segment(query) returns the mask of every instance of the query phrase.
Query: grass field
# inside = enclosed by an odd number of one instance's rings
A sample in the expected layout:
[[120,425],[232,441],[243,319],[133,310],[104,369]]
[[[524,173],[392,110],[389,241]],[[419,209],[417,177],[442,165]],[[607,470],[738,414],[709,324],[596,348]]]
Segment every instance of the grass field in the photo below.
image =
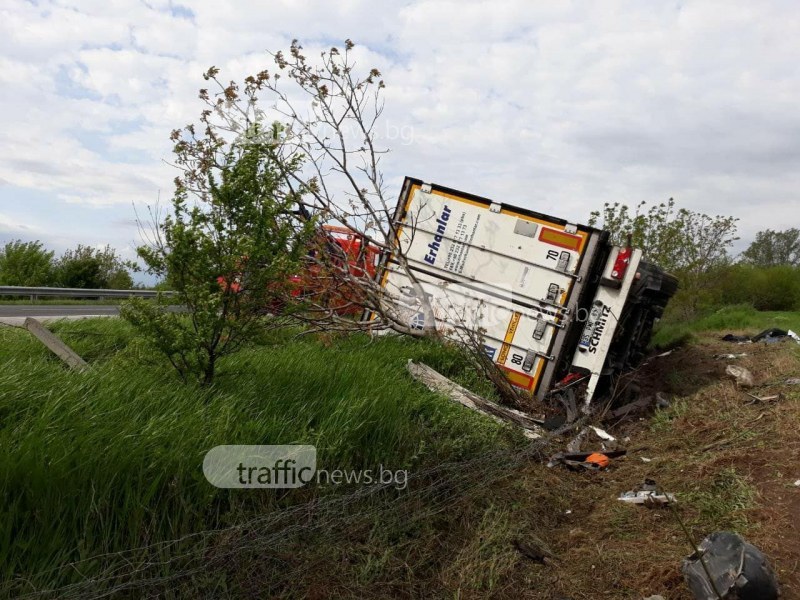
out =
[[660,325],[653,338],[652,345],[661,348],[666,348],[677,344],[696,341],[698,333],[714,331],[727,333],[732,332],[739,332],[747,330],[754,334],[772,327],[793,331],[800,334],[800,312],[757,311],[750,306],[742,305],[722,308],[691,322],[667,322]]
[[375,341],[360,336],[324,344],[313,338],[271,338],[221,363],[219,380],[211,391],[181,384],[159,359],[148,354],[122,320],[99,319],[58,323],[53,329],[94,367],[82,375],[70,372],[22,329],[0,328],[0,445],[5,451],[0,463],[3,499],[1,523],[0,559],[6,579],[14,573],[32,575],[50,566],[217,526],[273,506],[276,494],[234,490],[227,492],[208,486],[199,470],[204,453],[218,444],[315,444],[321,465],[330,468],[365,468],[418,469],[435,461],[455,460],[516,439],[497,425],[428,393],[403,373],[407,358],[419,359],[470,384],[460,354],[430,343],[394,338]]
[[[780,386],[785,377],[800,376],[800,347],[791,344],[749,346],[741,364],[755,372],[760,395],[782,393],[780,403],[750,404],[724,375],[725,363],[710,357],[737,347],[717,341],[720,332],[800,327],[798,313],[757,313],[736,307],[679,328],[664,326],[657,336],[692,341],[637,374],[648,389],[661,389],[673,397],[672,407],[648,420],[606,425],[619,437],[629,436],[629,457],[616,461],[607,472],[592,474],[546,468],[540,460],[566,443],[557,439],[537,453],[522,455],[523,442],[516,433],[426,391],[404,373],[408,358],[423,361],[474,390],[487,394],[487,385],[458,352],[430,342],[402,339],[296,337],[296,332],[269,336],[220,365],[220,377],[212,390],[183,385],[119,320],[97,319],[57,323],[51,327],[93,366],[89,373],[71,373],[23,330],[0,328],[0,482],[3,504],[0,516],[0,558],[6,596],[85,581],[100,573],[118,572],[137,584],[128,597],[159,594],[163,597],[404,597],[639,598],[660,592],[669,600],[686,597],[678,568],[688,546],[671,514],[621,505],[614,498],[650,476],[679,497],[679,511],[696,540],[721,527],[745,533],[770,555],[789,590],[800,594],[800,575],[792,567],[800,558],[796,515],[800,502],[793,500],[800,396],[798,389]],[[352,500],[325,511],[319,499],[350,498],[337,489],[308,488],[287,494],[245,490],[217,490],[204,481],[199,465],[208,448],[221,444],[316,444],[323,468],[404,468],[420,476],[404,491]],[[218,528],[214,537],[158,547],[156,565],[138,573],[133,567],[153,556],[94,557]],[[544,547],[559,558],[542,563],[530,560],[517,550],[520,539]],[[90,597],[109,588],[102,582],[87,588],[61,589],[55,597]],[[259,519],[297,506],[310,508],[289,515],[280,529]]]

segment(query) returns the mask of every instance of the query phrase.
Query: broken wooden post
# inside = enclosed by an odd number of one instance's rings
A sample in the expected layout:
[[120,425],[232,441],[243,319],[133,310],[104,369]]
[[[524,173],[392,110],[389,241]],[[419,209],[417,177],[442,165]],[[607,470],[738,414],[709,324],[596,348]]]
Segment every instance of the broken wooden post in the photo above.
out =
[[511,423],[523,429],[523,434],[530,439],[537,439],[542,437],[543,432],[534,419],[520,411],[502,406],[485,399],[463,387],[442,375],[427,365],[409,360],[407,364],[407,369],[412,376],[431,390],[445,395],[452,400],[487,416],[500,423]]
[[73,369],[82,371],[88,368],[88,364],[68,346],[55,335],[47,329],[36,319],[29,317],[25,319],[24,326],[30,332],[55,354],[64,361],[67,365]]

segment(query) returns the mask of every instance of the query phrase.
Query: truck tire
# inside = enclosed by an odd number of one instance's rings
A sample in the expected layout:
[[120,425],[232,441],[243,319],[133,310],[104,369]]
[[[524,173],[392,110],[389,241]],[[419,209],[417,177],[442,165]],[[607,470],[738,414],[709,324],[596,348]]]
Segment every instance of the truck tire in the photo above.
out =
[[639,266],[638,271],[641,276],[639,280],[640,284],[644,286],[643,293],[662,297],[664,301],[664,305],[677,291],[679,287],[678,279],[654,264],[642,261]]

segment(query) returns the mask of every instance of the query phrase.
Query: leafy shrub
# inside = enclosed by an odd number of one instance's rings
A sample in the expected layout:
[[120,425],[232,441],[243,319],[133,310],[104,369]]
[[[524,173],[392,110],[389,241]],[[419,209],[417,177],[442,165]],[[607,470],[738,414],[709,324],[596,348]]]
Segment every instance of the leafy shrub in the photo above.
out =
[[53,269],[53,251],[47,251],[39,241],[25,242],[15,240],[7,243],[0,249],[0,284],[12,286],[40,286],[51,285]]
[[704,281],[695,285],[682,288],[670,302],[665,318],[666,322],[678,322],[697,318],[723,307],[734,305],[745,305],[760,311],[785,311],[800,310],[800,268],[783,265],[764,268],[739,263],[715,268],[707,273]]

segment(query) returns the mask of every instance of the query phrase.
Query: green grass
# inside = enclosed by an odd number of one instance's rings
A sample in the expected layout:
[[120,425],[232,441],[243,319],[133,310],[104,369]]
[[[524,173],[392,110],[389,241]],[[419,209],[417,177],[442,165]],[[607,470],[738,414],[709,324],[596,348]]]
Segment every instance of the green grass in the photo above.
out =
[[792,330],[800,334],[800,312],[756,311],[752,306],[738,305],[723,308],[688,323],[684,322],[662,322],[653,336],[652,345],[658,348],[668,348],[691,340],[698,333],[713,331],[726,333],[731,332],[746,332],[755,334],[768,328],[775,327],[788,330]]
[[704,484],[704,489],[690,491],[684,494],[686,502],[698,510],[701,519],[711,523],[719,530],[731,530],[744,533],[748,525],[746,511],[754,506],[757,495],[756,491],[748,479],[731,467],[723,470],[716,475],[710,485]]
[[[201,469],[204,453],[218,444],[314,444],[318,450],[318,465],[325,468],[366,468],[415,469],[443,461],[462,459],[499,446],[511,446],[518,441],[512,432],[426,391],[404,373],[407,359],[421,360],[468,385],[478,379],[457,351],[433,343],[394,337],[373,340],[358,335],[325,345],[315,339],[275,336],[222,361],[217,382],[211,390],[183,384],[120,320],[95,319],[57,323],[52,328],[93,366],[87,373],[73,373],[22,329],[0,328],[0,483],[3,499],[0,515],[0,566],[3,578],[26,577],[38,585],[63,584],[64,572],[36,577],[48,568],[107,552],[113,552],[228,524],[274,508],[280,499],[268,490],[218,490],[204,480]],[[318,491],[305,489],[279,501],[284,503],[307,498]]]

